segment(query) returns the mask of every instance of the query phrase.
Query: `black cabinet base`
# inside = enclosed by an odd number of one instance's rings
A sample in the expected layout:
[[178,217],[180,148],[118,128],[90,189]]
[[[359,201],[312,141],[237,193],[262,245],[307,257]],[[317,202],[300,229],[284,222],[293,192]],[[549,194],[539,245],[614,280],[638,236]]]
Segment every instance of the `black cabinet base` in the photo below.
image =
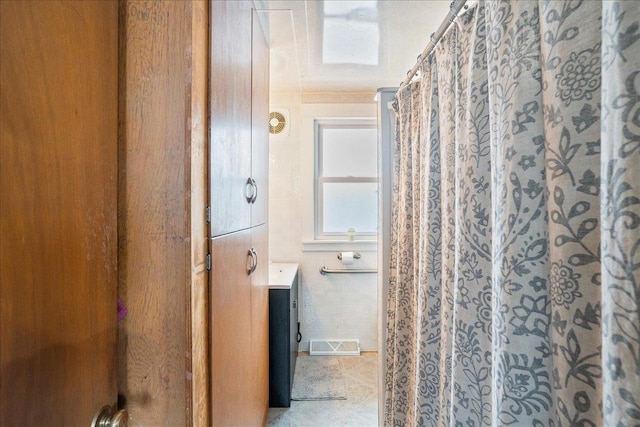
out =
[[298,291],[296,274],[291,289],[269,289],[269,400],[269,407],[290,407],[292,386],[298,349],[298,312],[297,305]]

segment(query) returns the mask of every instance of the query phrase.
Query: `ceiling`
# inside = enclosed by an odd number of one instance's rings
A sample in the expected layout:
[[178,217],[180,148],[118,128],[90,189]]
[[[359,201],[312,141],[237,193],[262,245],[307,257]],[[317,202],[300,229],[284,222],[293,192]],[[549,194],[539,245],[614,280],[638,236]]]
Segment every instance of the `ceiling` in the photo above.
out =
[[377,88],[398,86],[415,63],[417,57],[427,45],[430,35],[437,30],[449,11],[450,1],[446,0],[264,0],[264,8],[261,12],[262,22],[267,22],[271,52],[271,90],[277,92],[375,92]]

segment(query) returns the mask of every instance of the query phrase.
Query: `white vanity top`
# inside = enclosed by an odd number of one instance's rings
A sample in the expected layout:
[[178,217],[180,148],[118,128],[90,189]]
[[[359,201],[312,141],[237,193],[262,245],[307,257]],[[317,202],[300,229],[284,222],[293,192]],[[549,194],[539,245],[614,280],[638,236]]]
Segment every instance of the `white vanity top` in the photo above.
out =
[[269,264],[269,289],[290,289],[298,269],[298,263],[285,263],[273,262]]

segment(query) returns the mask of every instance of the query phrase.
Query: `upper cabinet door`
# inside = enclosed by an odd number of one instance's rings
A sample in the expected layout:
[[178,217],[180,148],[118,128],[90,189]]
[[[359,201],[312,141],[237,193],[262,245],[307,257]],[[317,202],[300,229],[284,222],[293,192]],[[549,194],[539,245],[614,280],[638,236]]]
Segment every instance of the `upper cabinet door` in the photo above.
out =
[[252,226],[263,224],[267,222],[268,212],[268,186],[269,140],[268,122],[269,118],[269,49],[258,12],[254,10],[252,17],[252,85],[252,176],[256,183],[257,194],[252,205],[251,222]]
[[257,182],[252,178],[251,165],[252,123],[251,66],[252,44],[252,1],[212,1],[210,24],[211,31],[210,72],[210,148],[209,153],[211,224],[210,236],[216,236],[251,227],[251,200],[255,198]]
[[0,204],[0,426],[54,425],[59,426],[90,426],[94,416],[104,405],[116,405],[117,252],[118,56],[118,1],[6,1],[0,3]]

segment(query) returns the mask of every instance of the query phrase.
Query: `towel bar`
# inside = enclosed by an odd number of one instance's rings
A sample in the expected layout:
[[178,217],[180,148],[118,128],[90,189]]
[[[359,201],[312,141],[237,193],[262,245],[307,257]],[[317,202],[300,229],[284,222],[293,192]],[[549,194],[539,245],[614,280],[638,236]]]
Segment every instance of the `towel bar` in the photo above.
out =
[[375,273],[379,272],[375,269],[328,269],[324,266],[320,268],[320,272],[322,275],[329,274],[336,274],[341,273],[339,274],[350,273]]

